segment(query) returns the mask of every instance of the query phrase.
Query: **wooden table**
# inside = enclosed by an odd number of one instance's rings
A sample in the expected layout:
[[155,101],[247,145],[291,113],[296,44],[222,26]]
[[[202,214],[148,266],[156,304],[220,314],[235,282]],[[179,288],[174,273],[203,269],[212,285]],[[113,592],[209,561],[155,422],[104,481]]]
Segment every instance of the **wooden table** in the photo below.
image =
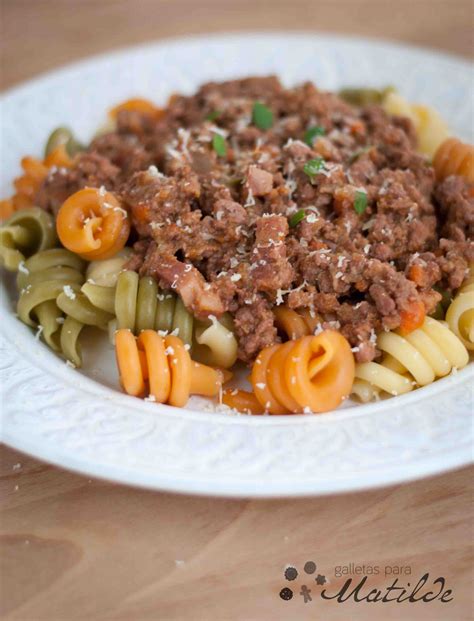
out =
[[[282,619],[373,620],[468,620],[472,618],[472,468],[409,484],[376,491],[317,499],[258,501],[205,499],[146,492],[95,481],[57,469],[3,447],[1,451],[0,478],[2,506],[1,618],[28,620],[116,619],[131,620],[277,620]],[[305,28],[387,37],[473,56],[471,4],[469,0],[364,0],[300,0],[284,1],[162,0],[82,0],[3,0],[1,34],[2,84],[4,88],[56,65],[111,48],[176,34],[255,28]],[[370,577],[370,588],[386,588],[397,576],[400,584],[415,583],[428,571],[431,581],[441,575],[453,591],[450,603],[338,603],[321,599],[316,577],[325,575],[327,594],[335,593],[348,577],[336,578],[335,567],[344,566],[357,573],[356,565],[377,566],[379,574]],[[291,564],[300,572],[294,581],[285,580],[284,569]],[[278,593],[285,587],[293,591],[292,600],[284,601]],[[304,572],[305,562],[313,561],[318,565],[313,575]],[[409,568],[411,575],[395,575],[398,567]],[[304,586],[311,590],[312,601],[304,602]],[[354,575],[353,586],[362,578]]]

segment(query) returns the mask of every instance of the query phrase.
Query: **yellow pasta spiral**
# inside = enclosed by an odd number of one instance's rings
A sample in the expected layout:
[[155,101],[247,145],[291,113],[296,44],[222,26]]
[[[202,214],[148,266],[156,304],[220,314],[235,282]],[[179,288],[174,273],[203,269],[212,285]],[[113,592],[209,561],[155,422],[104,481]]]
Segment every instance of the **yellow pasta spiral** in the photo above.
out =
[[471,265],[466,279],[461,287],[457,292],[446,313],[446,320],[450,328],[463,343],[468,350],[474,351],[474,266]]
[[389,114],[408,117],[413,122],[417,134],[419,151],[428,156],[432,157],[441,143],[448,137],[449,133],[447,125],[437,111],[433,107],[410,103],[400,94],[392,90],[386,93],[382,102],[382,106]]
[[355,378],[352,393],[364,402],[377,398],[380,392],[395,396],[409,392],[415,387],[428,385],[437,378],[445,376],[455,369],[460,369],[467,365],[469,358],[466,348],[460,339],[443,323],[427,316],[422,327],[402,337],[398,332],[382,332],[377,339],[377,347],[386,355],[381,363],[374,362],[360,363],[356,365]]

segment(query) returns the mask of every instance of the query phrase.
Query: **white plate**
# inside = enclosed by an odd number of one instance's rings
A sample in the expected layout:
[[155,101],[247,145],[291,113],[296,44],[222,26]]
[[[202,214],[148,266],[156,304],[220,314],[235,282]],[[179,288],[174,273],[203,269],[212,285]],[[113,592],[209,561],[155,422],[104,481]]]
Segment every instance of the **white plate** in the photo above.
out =
[[[117,390],[111,348],[94,346],[88,354],[83,374],[71,369],[32,336],[31,331],[14,318],[8,281],[1,300],[2,434],[7,444],[50,462],[91,475],[149,488],[227,496],[297,496],[349,491],[409,480],[467,464],[472,460],[472,367],[405,396],[318,416],[253,417],[196,411],[203,403],[195,400],[188,409],[180,410],[127,397]],[[137,94],[164,103],[172,92],[192,93],[201,82],[255,74],[277,73],[287,85],[310,79],[327,90],[346,85],[394,85],[410,99],[432,104],[448,119],[455,134],[472,139],[472,75],[469,63],[437,53],[380,42],[334,36],[256,33],[183,39],[134,48],[85,61],[47,75],[6,93],[1,102],[2,157],[0,196],[11,194],[11,179],[18,173],[20,157],[25,153],[40,154],[49,131],[59,124],[70,124],[80,138],[87,140],[104,118],[105,110],[116,102]]]

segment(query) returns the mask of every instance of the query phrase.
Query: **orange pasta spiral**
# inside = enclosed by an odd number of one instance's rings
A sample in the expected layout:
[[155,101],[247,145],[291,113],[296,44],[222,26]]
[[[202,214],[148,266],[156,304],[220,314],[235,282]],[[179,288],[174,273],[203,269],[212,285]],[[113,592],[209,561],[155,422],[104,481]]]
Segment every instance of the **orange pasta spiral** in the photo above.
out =
[[109,116],[113,119],[117,117],[119,113],[124,111],[131,112],[135,112],[152,117],[159,118],[164,112],[147,99],[139,98],[133,98],[123,102],[112,108],[109,112]]
[[285,306],[278,306],[273,311],[275,319],[275,324],[278,329],[286,335],[288,339],[293,340],[305,336],[313,334],[320,319],[315,313],[311,313],[309,309],[303,309],[298,312]]
[[474,146],[464,143],[456,138],[447,138],[440,146],[437,150],[433,161],[433,165],[436,174],[436,178],[440,181],[451,175],[456,175],[464,177],[469,182],[474,184]]
[[354,378],[355,364],[349,343],[339,332],[327,330],[316,336],[305,336],[283,344],[271,346],[261,351],[252,368],[251,379],[255,398],[243,391],[226,391],[223,398],[225,404],[240,410],[259,413],[256,403],[260,403],[260,412],[265,411],[271,414],[301,413],[307,410],[317,413],[335,409],[350,393]]
[[163,337],[153,330],[143,330],[137,338],[127,329],[119,329],[115,335],[116,358],[122,386],[129,395],[142,396],[148,392],[154,401],[180,407],[185,406],[191,394],[197,394],[211,397],[217,395],[223,383],[229,377],[221,371],[196,362],[192,360],[182,340],[172,335]]
[[95,188],[86,188],[75,193],[64,202],[58,213],[56,224],[58,235],[64,247],[88,260],[106,259],[113,256],[123,249],[130,233],[130,224],[128,214],[114,194]]
[[70,167],[72,162],[65,149],[64,145],[60,145],[49,154],[44,161],[38,159],[30,156],[22,157],[21,164],[24,174],[14,180],[14,185],[16,192],[11,198],[0,201],[0,219],[4,219],[10,216],[13,212],[21,209],[33,207],[34,203],[35,197],[48,173],[49,169],[53,166],[64,167]]

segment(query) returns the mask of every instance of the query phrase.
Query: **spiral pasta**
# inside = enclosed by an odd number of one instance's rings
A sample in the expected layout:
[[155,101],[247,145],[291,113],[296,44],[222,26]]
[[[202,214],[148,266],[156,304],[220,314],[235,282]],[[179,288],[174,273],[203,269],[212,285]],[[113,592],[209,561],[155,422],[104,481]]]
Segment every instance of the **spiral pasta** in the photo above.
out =
[[116,285],[118,276],[121,271],[123,271],[125,265],[132,255],[132,250],[126,246],[125,248],[114,256],[108,259],[91,261],[88,265],[86,272],[86,281],[94,284],[108,287],[112,287]]
[[0,262],[8,271],[16,271],[25,259],[35,253],[56,246],[57,240],[53,217],[42,209],[33,207],[12,214],[3,224],[0,228]]
[[161,109],[156,107],[153,103],[146,99],[142,98],[133,98],[123,102],[112,108],[109,112],[109,117],[115,120],[119,113],[124,111],[131,112],[135,112],[155,118],[157,118],[163,113]]
[[229,314],[224,314],[219,321],[213,317],[207,322],[195,322],[194,337],[194,341],[192,349],[193,355],[197,361],[214,366],[228,369],[236,362],[237,358],[238,344],[234,334],[234,328],[232,319]]
[[[348,342],[339,332],[327,330],[316,336],[305,336],[283,344],[271,346],[261,351],[252,367],[251,378],[255,398],[263,409],[271,414],[280,414],[304,412],[308,411],[319,413],[336,408],[350,393],[354,377],[354,359]],[[222,401],[227,404],[232,403],[234,408],[238,401],[239,394],[226,393]],[[241,405],[242,409],[252,409],[255,402],[247,395],[240,395],[247,401]]]
[[15,194],[9,199],[0,201],[0,218],[4,219],[11,215],[15,211],[33,207],[35,197],[48,173],[49,169],[53,166],[70,167],[73,162],[67,153],[64,145],[58,145],[56,148],[52,149],[43,162],[39,159],[29,156],[22,158],[21,163],[23,170],[23,174],[14,180]]
[[298,312],[286,306],[279,306],[273,309],[273,313],[275,318],[275,324],[279,331],[290,340],[292,340],[313,334],[321,320],[320,317],[309,309],[302,309]]
[[119,329],[115,334],[116,354],[121,383],[126,393],[135,396],[143,396],[148,392],[153,401],[183,408],[192,393],[207,396],[217,395],[225,379],[223,372],[198,363],[192,360],[183,341],[174,335],[163,337],[153,330],[143,330],[137,338],[127,329]]
[[123,209],[120,202],[114,194],[102,188],[85,188],[71,195],[62,205],[57,215],[56,226],[59,239],[66,248],[88,260],[111,258],[123,249],[130,233],[130,223],[127,211]]
[[470,183],[474,183],[474,146],[465,143],[456,138],[449,138],[442,143],[437,150],[433,161],[433,165],[437,179],[440,181],[451,175],[457,175],[465,177]]
[[[71,130],[66,127],[58,127],[53,130],[49,136],[45,146],[45,150],[44,154],[46,162],[52,161],[49,159],[55,152],[58,159],[60,153],[62,157],[62,162],[60,165],[57,158],[56,161],[56,165],[69,166],[71,162],[69,157],[74,155],[80,151],[84,150],[84,148],[75,138]],[[62,146],[64,150],[60,149]]]
[[471,265],[466,279],[460,289],[458,289],[454,298],[448,308],[446,314],[446,320],[451,330],[463,343],[468,350],[474,351],[474,266]]
[[377,339],[377,347],[385,353],[382,363],[370,362],[357,364],[355,371],[356,381],[352,391],[361,401],[368,401],[377,397],[380,392],[395,396],[409,392],[416,386],[424,386],[433,382],[435,378],[445,376],[455,369],[460,369],[467,365],[469,358],[468,353],[462,341],[443,323],[427,316],[421,328],[414,330],[410,334],[402,336],[397,332],[382,332]]
[[389,114],[401,116],[405,116],[411,119],[415,127],[417,134],[419,151],[432,158],[441,143],[448,137],[449,133],[447,125],[437,111],[432,107],[409,103],[404,97],[392,90],[386,93],[382,102],[382,106]]
[[23,323],[38,329],[38,333],[52,350],[63,352],[67,358],[77,366],[81,366],[81,357],[78,340],[80,332],[84,324],[63,315],[62,309],[58,303],[58,299],[63,295],[74,298],[79,292],[83,278],[84,262],[77,256],[62,248],[57,248],[38,252],[25,261],[17,276],[17,287],[19,291],[19,296],[17,307],[18,316]]
[[155,280],[150,277],[140,277],[135,271],[125,270],[118,274],[115,288],[86,282],[82,287],[76,308],[69,308],[69,314],[86,323],[85,318],[81,313],[84,306],[95,309],[102,319],[107,322],[115,318],[117,329],[125,328],[138,335],[142,330],[151,329],[174,332],[187,344],[192,345],[194,318],[185,307],[181,299],[171,293],[160,292]]

